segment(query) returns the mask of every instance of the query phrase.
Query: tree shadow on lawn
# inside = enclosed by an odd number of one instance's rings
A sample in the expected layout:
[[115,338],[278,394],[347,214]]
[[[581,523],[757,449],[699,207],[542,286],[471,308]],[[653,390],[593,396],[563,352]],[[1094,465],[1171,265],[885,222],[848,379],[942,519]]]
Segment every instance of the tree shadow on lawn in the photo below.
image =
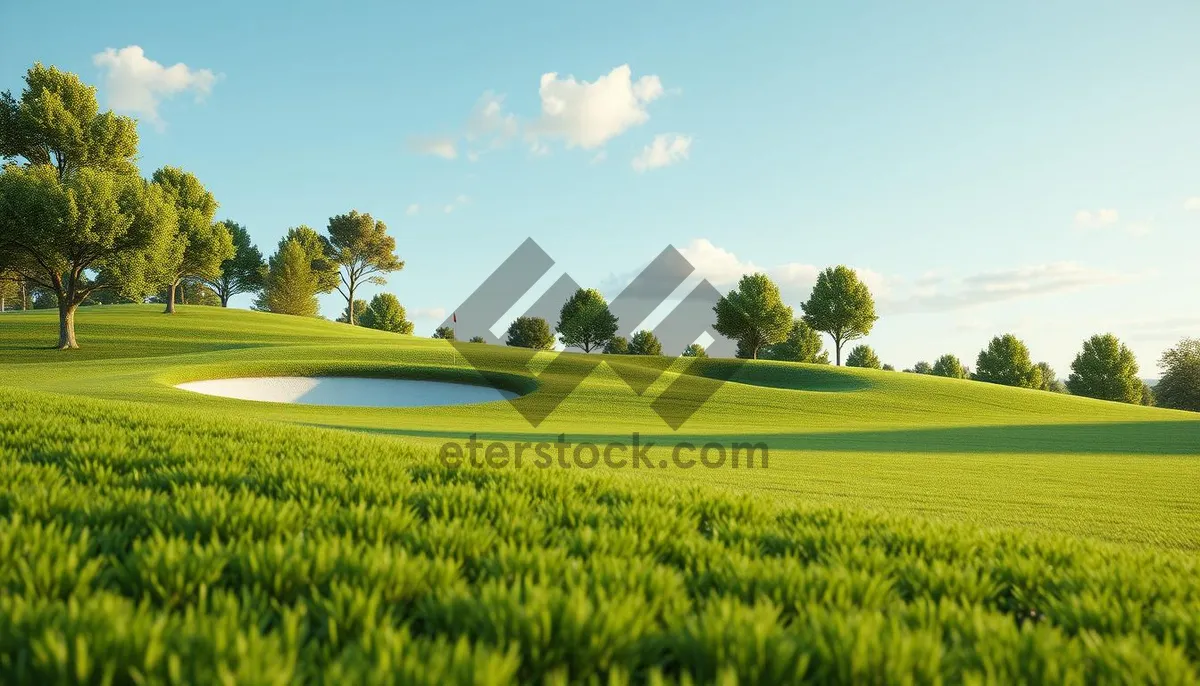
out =
[[[735,443],[765,443],[769,449],[820,452],[968,453],[1122,454],[1200,456],[1200,421],[1122,422],[1081,424],[982,426],[835,432],[759,434],[641,434],[640,443],[652,442],[657,446],[673,446],[685,441],[699,447],[707,443],[717,443],[727,447]],[[459,432],[324,425],[314,423],[309,425],[353,431],[404,436],[466,440],[472,432]],[[557,441],[558,434],[480,431],[479,441]],[[564,439],[570,444],[589,442],[603,445],[611,441],[629,443],[630,435],[568,434]]]

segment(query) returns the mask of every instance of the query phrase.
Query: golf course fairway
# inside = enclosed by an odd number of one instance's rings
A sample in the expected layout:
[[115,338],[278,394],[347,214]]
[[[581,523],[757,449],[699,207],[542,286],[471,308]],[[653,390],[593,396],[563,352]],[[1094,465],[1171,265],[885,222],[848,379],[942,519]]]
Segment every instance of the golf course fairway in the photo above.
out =
[[[76,320],[81,350],[54,351],[57,322],[53,310],[0,313],[0,671],[36,681],[151,681],[491,683],[597,680],[602,683],[712,681],[734,672],[754,682],[1040,681],[1188,683],[1200,674],[1200,415],[915,374],[761,361],[749,361],[673,431],[650,406],[679,370],[664,358],[608,356],[535,427],[517,409],[546,402],[573,364],[592,364],[598,355],[566,354],[556,373],[539,374],[555,353],[528,359],[515,349],[473,343],[472,364],[448,342],[387,333],[320,320],[212,307],[182,306],[170,317],[153,305],[83,307]],[[355,407],[239,400],[180,390],[178,383],[247,377],[348,377],[487,383],[521,398],[435,407]],[[650,445],[641,464],[447,465],[445,445],[539,443],[601,446],[634,440]],[[769,458],[736,465],[677,464],[678,445],[764,445]],[[688,372],[717,377],[728,360],[701,360]],[[629,378],[646,379],[642,396],[630,388]]]

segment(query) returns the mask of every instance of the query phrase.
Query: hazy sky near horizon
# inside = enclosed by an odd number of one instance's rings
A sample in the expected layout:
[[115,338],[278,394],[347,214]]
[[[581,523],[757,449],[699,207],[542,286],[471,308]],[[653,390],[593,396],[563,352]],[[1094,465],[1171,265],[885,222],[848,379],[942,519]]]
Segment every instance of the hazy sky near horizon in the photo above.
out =
[[[140,118],[142,172],[170,163],[194,172],[222,203],[218,216],[243,223],[266,254],[291,225],[324,227],[330,216],[356,208],[386,221],[408,266],[382,288],[398,296],[425,334],[526,237],[533,237],[558,262],[540,290],[562,272],[610,294],[668,244],[675,245],[722,291],[746,271],[767,271],[798,313],[819,268],[841,263],[857,268],[876,294],[881,319],[866,341],[898,369],[952,351],[970,365],[992,335],[1013,331],[1064,377],[1085,336],[1110,330],[1132,346],[1146,377],[1156,376],[1160,352],[1185,335],[1200,336],[1200,2],[812,3],[250,3],[220,0],[186,8],[168,3],[7,3],[0,7],[0,24],[11,27],[0,44],[0,89],[21,90],[23,72],[36,60],[72,71],[97,86],[101,105]],[[333,319],[345,304],[336,293],[322,298],[322,315]]]

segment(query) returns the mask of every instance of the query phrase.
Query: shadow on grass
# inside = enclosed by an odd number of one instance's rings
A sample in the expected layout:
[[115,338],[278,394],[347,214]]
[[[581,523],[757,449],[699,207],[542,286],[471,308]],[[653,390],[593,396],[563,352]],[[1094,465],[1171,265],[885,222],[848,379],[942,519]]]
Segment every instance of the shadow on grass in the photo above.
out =
[[[1082,424],[986,426],[844,432],[757,434],[642,434],[641,443],[652,442],[659,446],[672,446],[684,441],[700,446],[712,442],[728,445],[742,442],[765,443],[769,449],[820,452],[975,453],[1127,454],[1200,456],[1200,419],[1196,421],[1133,422]],[[382,429],[309,423],[310,426],[389,435],[465,440],[472,431],[432,431],[405,429]],[[479,439],[501,441],[556,441],[558,434],[479,431]],[[590,442],[629,441],[629,435],[568,434],[565,439],[569,443]]]

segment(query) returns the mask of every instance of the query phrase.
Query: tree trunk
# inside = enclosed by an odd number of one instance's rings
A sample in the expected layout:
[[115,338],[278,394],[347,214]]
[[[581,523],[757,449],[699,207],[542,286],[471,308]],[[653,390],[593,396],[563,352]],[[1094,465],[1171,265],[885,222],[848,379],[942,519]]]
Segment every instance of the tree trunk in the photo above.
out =
[[348,286],[348,307],[347,312],[348,323],[352,326],[356,325],[354,306],[354,290],[353,286]]
[[74,326],[74,317],[77,305],[67,304],[63,298],[59,304],[60,336],[58,345],[58,349],[62,350],[69,349],[76,349],[79,347],[76,341]]
[[178,281],[173,281],[168,288],[168,292],[166,306],[164,313],[169,314],[175,314],[175,295]]
[[21,292],[22,311],[28,311],[28,301],[27,286],[23,279],[20,284]]
[[229,294],[222,292],[220,296],[221,307],[228,307]]
[[841,349],[842,345],[841,341],[835,341],[835,352],[836,366],[841,366]]

